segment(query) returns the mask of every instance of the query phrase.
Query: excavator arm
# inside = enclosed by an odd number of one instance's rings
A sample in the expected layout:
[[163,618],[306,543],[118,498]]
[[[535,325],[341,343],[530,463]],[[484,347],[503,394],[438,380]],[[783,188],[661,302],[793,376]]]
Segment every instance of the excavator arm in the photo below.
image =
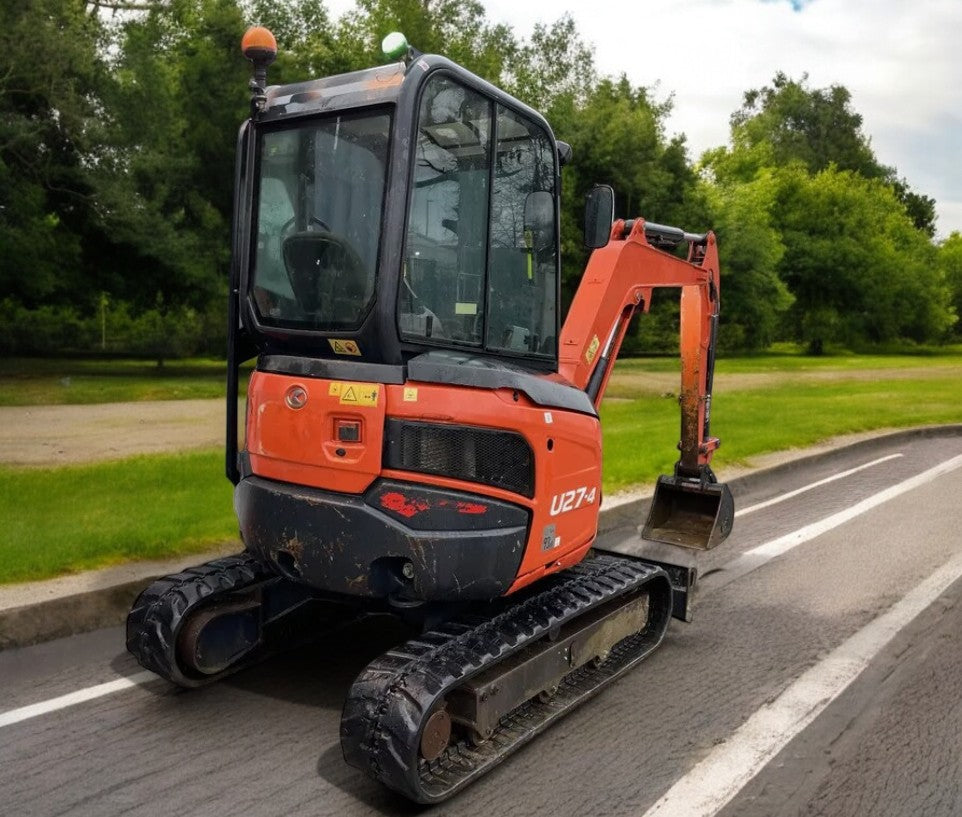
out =
[[[719,265],[715,235],[710,232],[701,236],[639,219],[613,222],[608,243],[593,252],[561,332],[559,374],[586,392],[599,407],[631,318],[639,309],[647,313],[655,287],[680,288],[681,419],[680,456],[673,475],[660,477],[643,537],[664,543],[702,549],[711,548],[723,541],[731,530],[734,511],[732,497],[727,487],[717,483],[709,465],[720,440],[710,436],[711,397],[719,305]],[[664,250],[688,242],[688,257],[686,261]]]

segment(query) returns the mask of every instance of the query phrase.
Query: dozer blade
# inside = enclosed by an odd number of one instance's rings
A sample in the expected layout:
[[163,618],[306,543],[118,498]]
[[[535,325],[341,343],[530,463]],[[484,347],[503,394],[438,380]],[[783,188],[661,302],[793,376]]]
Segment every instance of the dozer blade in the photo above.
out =
[[659,476],[648,517],[642,532],[643,538],[663,543],[704,550],[712,549],[726,539],[732,529],[734,514],[734,501],[727,485],[680,477]]

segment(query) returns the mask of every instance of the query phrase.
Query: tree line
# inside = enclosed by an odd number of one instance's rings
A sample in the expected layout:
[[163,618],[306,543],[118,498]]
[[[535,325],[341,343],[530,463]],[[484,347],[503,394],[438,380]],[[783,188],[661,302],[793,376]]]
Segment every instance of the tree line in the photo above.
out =
[[[570,16],[522,35],[490,20],[477,0],[359,0],[356,12],[335,21],[321,0],[0,0],[0,349],[6,353],[121,352],[166,356],[223,353],[235,136],[248,108],[249,66],[239,52],[240,37],[250,23],[270,26],[281,48],[269,80],[276,84],[364,68],[381,62],[380,39],[399,29],[421,50],[446,55],[544,113],[558,137],[573,145],[573,162],[564,170],[562,216],[563,292],[569,300],[587,260],[580,235],[584,196],[595,182],[614,185],[619,217],[640,216],[698,231],[713,227],[719,236],[723,281],[723,344],[730,350],[760,350],[779,340],[802,343],[814,354],[835,346],[855,347],[956,342],[962,334],[962,234],[935,242],[935,203],[876,157],[845,87],[812,88],[807,78],[776,74],[769,86],[746,91],[741,107],[731,115],[729,144],[692,158],[684,136],[667,133],[672,100],[622,77],[602,76]],[[674,307],[668,298],[634,329],[625,350],[669,350],[677,344]]]

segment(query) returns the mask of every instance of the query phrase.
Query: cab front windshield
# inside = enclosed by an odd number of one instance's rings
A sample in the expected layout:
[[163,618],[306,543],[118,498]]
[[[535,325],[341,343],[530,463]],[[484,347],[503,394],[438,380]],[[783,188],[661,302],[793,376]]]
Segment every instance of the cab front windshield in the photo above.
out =
[[263,133],[260,143],[257,202],[250,293],[260,323],[270,326],[313,330],[349,330],[358,328],[373,303],[384,193],[390,117],[385,113],[356,116],[337,116],[294,128]]

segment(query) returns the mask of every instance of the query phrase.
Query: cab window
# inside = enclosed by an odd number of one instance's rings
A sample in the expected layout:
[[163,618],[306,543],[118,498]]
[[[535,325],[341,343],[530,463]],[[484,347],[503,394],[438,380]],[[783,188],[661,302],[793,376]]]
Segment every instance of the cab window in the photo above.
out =
[[539,126],[442,74],[428,81],[420,103],[413,182],[398,303],[398,324],[403,339],[449,346],[479,347],[516,354],[555,357],[557,277],[555,190],[555,166],[551,140]]
[[488,260],[488,315],[486,344],[487,348],[535,354],[555,355],[557,264],[554,199],[555,170],[551,142],[537,125],[498,105],[496,158],[492,193],[491,224]]
[[262,135],[258,160],[258,195],[251,275],[250,296],[261,323],[275,327],[316,330],[341,330],[358,328],[374,300],[391,117],[384,113],[355,116],[334,116]]

